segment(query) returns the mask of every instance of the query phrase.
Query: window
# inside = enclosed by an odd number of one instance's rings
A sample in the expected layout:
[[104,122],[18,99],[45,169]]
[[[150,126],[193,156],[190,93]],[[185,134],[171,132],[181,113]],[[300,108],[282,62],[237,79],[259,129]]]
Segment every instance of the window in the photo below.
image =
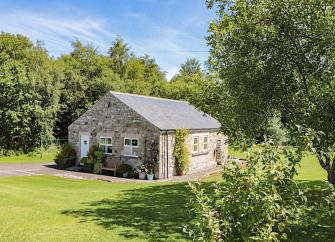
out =
[[198,153],[199,151],[199,137],[193,137],[193,153]]
[[208,151],[208,136],[204,136],[203,139],[203,151],[206,152]]
[[139,143],[138,139],[134,138],[124,138],[124,155],[131,156],[138,156],[135,150],[137,148],[138,148]]
[[208,152],[208,135],[200,135],[198,136],[193,136],[192,151],[193,154],[203,154]]
[[100,137],[100,140],[99,145],[106,154],[110,154],[114,153],[112,151],[112,138],[110,137]]

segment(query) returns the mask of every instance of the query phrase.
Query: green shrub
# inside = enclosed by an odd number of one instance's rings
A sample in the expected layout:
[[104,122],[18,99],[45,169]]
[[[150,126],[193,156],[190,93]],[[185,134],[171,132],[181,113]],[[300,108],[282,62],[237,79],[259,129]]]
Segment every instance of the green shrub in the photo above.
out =
[[96,174],[101,174],[102,172],[102,163],[97,163],[99,162],[95,163],[94,162],[93,169],[93,173]]
[[103,151],[101,150],[99,146],[95,145],[94,145],[90,147],[87,157],[87,163],[93,164],[96,163],[103,163],[105,159],[105,155]]
[[134,169],[130,171],[128,175],[129,178],[138,179],[139,179],[139,169]]
[[121,164],[118,169],[118,172],[121,174],[132,171],[132,167],[130,165],[126,164]]
[[189,135],[189,131],[185,129],[177,129],[176,131],[175,140],[175,144],[174,148],[173,153],[175,160],[175,168],[176,172],[178,175],[182,175],[187,171],[190,161],[190,157],[188,149],[185,142],[186,137]]
[[80,163],[84,163],[83,164],[87,163],[88,160],[87,157],[83,157],[82,159],[81,157]]
[[288,135],[288,130],[284,127],[282,122],[281,121],[281,116],[278,114],[274,114],[274,117],[269,120],[267,126],[265,130],[265,134],[266,138],[270,140],[276,145],[283,146],[283,145],[287,145],[289,140]]
[[233,164],[227,165],[222,173],[222,180],[214,185],[211,191],[205,190],[198,184],[190,183],[191,189],[195,196],[195,200],[191,200],[194,207],[196,217],[194,221],[190,226],[184,229],[194,241],[277,241],[286,238],[291,225],[297,224],[307,210],[306,199],[303,193],[297,185],[293,177],[297,173],[295,167],[301,158],[301,152],[292,150],[281,152],[277,149],[267,144],[259,147],[247,158],[248,163],[245,169]]
[[56,156],[54,160],[54,161],[61,169],[65,169],[67,168],[75,165],[76,155],[76,151],[68,144],[66,144],[61,146],[60,150]]

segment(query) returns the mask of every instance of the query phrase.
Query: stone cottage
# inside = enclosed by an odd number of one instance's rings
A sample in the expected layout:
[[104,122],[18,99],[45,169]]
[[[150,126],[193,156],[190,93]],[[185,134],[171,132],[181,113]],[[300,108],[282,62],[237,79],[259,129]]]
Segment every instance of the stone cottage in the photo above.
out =
[[217,120],[199,111],[187,102],[161,98],[114,92],[109,92],[98,101],[80,117],[68,127],[69,143],[77,151],[77,165],[79,165],[80,159],[86,156],[90,146],[97,144],[104,150],[107,156],[112,156],[124,163],[137,167],[144,162],[153,158],[153,149],[156,149],[156,161],[155,178],[161,179],[170,177],[175,175],[173,150],[175,141],[175,129],[189,129],[190,133],[186,140],[190,155],[191,161],[188,172],[191,173],[212,168],[227,159],[227,137],[218,131],[220,126]]

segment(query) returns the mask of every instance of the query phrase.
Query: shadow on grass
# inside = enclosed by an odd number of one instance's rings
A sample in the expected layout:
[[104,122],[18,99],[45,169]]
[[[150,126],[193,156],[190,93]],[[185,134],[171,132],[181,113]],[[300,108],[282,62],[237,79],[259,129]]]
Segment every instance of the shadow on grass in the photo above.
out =
[[[86,208],[80,209],[65,210],[61,213],[78,218],[82,222],[95,223],[109,230],[114,230],[121,237],[125,239],[133,239],[137,238],[141,240],[156,241],[173,241],[188,240],[187,235],[182,232],[182,227],[193,219],[192,213],[190,213],[190,205],[187,205],[192,196],[188,188],[186,187],[187,183],[177,183],[169,185],[164,184],[132,189],[124,190],[119,193],[119,197],[115,199],[105,199],[85,204]],[[335,219],[325,215],[321,217],[317,210],[309,213],[307,223],[292,227],[292,232],[288,235],[289,241],[335,241]],[[298,181],[300,187],[309,188],[307,195],[309,202],[319,202],[326,194],[321,190],[327,187],[326,182],[320,181]],[[204,188],[209,189],[210,182],[205,182]]]
[[66,210],[61,213],[80,218],[82,222],[93,222],[107,229],[113,230],[117,227],[121,226],[124,228],[120,231],[118,228],[118,235],[128,239],[139,238],[151,241],[169,241],[187,239],[186,235],[182,231],[183,226],[192,220],[191,214],[187,205],[191,196],[190,190],[186,187],[187,183],[178,183],[170,185],[157,185],[141,188],[121,191],[118,199],[106,199],[89,203],[88,208],[82,209]]
[[[309,212],[307,216],[307,221],[303,224],[298,225],[293,227],[292,231],[289,235],[289,241],[296,241],[313,242],[311,241],[320,242],[335,242],[335,217],[327,214],[324,214],[316,208],[316,210]],[[327,182],[323,181],[299,181],[298,184],[302,187],[308,189],[306,195],[310,204],[315,203],[320,203],[325,196],[327,195],[327,191],[323,190],[323,189],[327,188]]]

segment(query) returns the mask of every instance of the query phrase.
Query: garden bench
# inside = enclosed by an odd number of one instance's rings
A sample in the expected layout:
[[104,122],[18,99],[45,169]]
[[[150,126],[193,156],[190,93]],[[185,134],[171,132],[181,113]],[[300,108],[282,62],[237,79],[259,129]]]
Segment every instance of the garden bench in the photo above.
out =
[[105,170],[114,172],[114,176],[116,176],[116,172],[121,163],[121,161],[113,157],[107,157],[105,160],[105,162],[103,164],[102,170]]

